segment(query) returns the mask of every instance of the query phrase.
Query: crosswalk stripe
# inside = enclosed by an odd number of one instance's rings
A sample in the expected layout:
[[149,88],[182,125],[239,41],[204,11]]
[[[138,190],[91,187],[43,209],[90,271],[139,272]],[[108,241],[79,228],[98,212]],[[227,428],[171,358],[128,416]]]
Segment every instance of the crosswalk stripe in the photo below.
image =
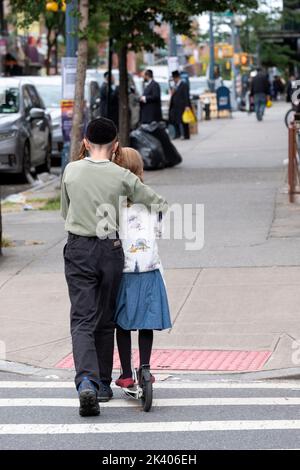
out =
[[[212,406],[273,406],[296,405],[300,405],[300,397],[212,397],[207,398],[179,398],[153,399],[153,406],[160,407]],[[10,398],[6,399],[0,399],[0,408],[3,407],[78,407],[79,402],[78,399],[60,398]],[[101,403],[101,407],[115,408],[118,407],[128,407],[137,406],[137,401],[130,399],[114,399],[109,402]]]
[[[300,390],[300,382],[296,383],[290,382],[286,383],[282,382],[211,382],[165,382],[163,381],[154,383],[154,389],[281,389]],[[69,382],[23,381],[0,381],[0,389],[7,389],[12,388],[19,389],[34,388],[53,389],[70,388],[74,389],[75,387],[73,382]],[[120,388],[113,385],[112,383],[112,388]]]
[[100,423],[66,424],[6,424],[0,425],[0,435],[14,435],[21,434],[32,435],[34,434],[39,435],[46,434],[50,435],[61,434],[87,434],[124,433],[179,432],[239,431],[260,430],[300,430],[300,420],[236,420],[232,421],[195,421],[173,422],[113,423]]

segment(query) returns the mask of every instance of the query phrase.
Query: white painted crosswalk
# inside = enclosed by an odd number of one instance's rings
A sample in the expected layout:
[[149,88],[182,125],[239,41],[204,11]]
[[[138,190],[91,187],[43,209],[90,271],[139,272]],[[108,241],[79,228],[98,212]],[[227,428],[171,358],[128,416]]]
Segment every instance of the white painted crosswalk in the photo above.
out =
[[16,424],[0,425],[0,434],[92,434],[123,433],[142,433],[165,432],[195,432],[222,431],[273,430],[287,430],[292,429],[300,430],[300,420],[266,420],[262,421],[254,420],[241,421],[236,420],[232,421],[201,421],[164,422],[134,423],[127,423],[71,424]]
[[[219,434],[236,435],[236,430],[246,434],[255,431],[258,445],[262,435],[270,436],[269,433],[280,432],[280,436],[285,436],[284,432],[295,432],[297,437],[295,441],[299,447],[300,435],[300,383],[296,381],[252,382],[212,381],[206,382],[165,380],[154,383],[154,392],[153,411],[149,413],[142,413],[138,402],[122,395],[122,392],[114,387],[115,397],[109,402],[100,404],[102,411],[101,416],[92,418],[92,422],[78,416],[78,400],[73,382],[47,381],[0,381],[0,448],[2,442],[9,442],[9,436],[14,436],[14,444],[20,438],[29,439],[25,436],[48,436],[50,440],[63,435],[82,436],[103,434],[104,435],[137,436],[147,433],[163,436],[165,440],[168,436],[181,435],[183,440],[189,435],[213,433],[217,442]],[[272,444],[272,440],[269,436],[265,448]]]
[[[153,399],[153,407],[165,407],[210,406],[273,406],[300,405],[300,397],[255,397],[239,398],[233,397],[235,398],[183,398],[161,399]],[[9,399],[0,399],[0,407],[78,407],[78,399],[60,398],[59,399],[45,398],[13,398]],[[117,408],[136,407],[138,403],[128,398],[122,399],[115,399],[107,403],[102,403],[100,407],[109,408]]]

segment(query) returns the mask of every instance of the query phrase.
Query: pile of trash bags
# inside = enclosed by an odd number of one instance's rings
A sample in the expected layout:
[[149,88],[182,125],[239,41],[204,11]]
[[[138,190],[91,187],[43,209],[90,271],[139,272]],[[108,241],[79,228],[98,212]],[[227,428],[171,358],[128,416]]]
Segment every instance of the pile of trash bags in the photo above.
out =
[[130,133],[130,146],[136,149],[142,156],[144,164],[144,170],[156,170],[174,166],[182,162],[182,158],[176,148],[172,143],[166,130],[166,126],[164,122],[153,122],[149,124],[143,124],[138,128],[134,130]]

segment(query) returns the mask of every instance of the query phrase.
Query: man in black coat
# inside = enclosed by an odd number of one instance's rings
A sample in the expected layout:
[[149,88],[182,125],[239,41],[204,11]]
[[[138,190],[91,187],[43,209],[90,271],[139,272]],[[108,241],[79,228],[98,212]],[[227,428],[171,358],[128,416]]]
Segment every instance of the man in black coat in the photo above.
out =
[[258,121],[262,121],[266,104],[267,101],[270,95],[270,84],[266,74],[261,70],[263,69],[258,68],[257,73],[254,77],[251,82],[251,86],[250,95],[254,97],[254,103],[256,115]]
[[153,78],[153,74],[152,70],[146,70],[144,77],[145,83],[144,93],[140,100],[140,118],[141,124],[145,124],[150,123],[154,121],[158,122],[162,120],[161,101],[161,93],[160,86]]
[[171,93],[172,93],[170,104],[169,115],[169,119],[170,123],[174,125],[175,129],[176,137],[181,137],[181,139],[190,139],[189,125],[182,122],[182,116],[185,110],[191,106],[190,102],[188,85],[182,80],[178,71],[172,72],[172,77],[175,83],[175,86]]
[[114,81],[114,76],[112,75],[111,80],[111,84],[110,105],[108,111],[108,72],[105,72],[104,77],[104,81],[100,88],[100,113],[101,117],[105,117],[111,119],[118,129],[119,119],[119,92],[118,87],[115,86]]

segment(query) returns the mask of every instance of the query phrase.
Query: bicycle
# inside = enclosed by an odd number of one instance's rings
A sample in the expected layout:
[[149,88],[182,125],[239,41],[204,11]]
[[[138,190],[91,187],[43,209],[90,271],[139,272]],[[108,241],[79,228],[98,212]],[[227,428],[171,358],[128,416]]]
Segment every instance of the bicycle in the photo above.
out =
[[296,112],[294,108],[292,108],[288,110],[285,116],[284,121],[287,128],[289,128],[291,123],[293,122],[295,118],[295,114]]
[[132,387],[128,388],[122,388],[123,391],[127,396],[136,400],[141,400],[142,406],[143,411],[148,412],[151,410],[153,398],[153,385],[151,380],[150,365],[142,365],[139,370],[134,368],[133,373],[133,378],[136,385]]

